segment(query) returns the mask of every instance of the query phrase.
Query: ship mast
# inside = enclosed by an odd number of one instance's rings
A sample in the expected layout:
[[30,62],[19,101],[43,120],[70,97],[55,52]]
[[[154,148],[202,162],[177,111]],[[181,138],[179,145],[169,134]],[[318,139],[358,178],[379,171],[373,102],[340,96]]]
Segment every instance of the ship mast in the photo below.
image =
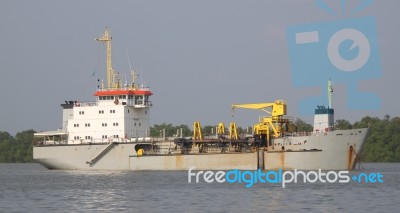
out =
[[112,63],[111,46],[111,42],[112,38],[109,33],[108,28],[107,26],[105,29],[105,31],[102,37],[96,39],[96,41],[99,41],[105,43],[106,45],[107,50],[106,51],[106,63],[107,81],[107,87],[110,88],[114,87],[114,79],[115,73],[114,75],[114,70],[112,67]]
[[328,108],[331,109],[332,109],[332,102],[333,88],[330,78],[328,81]]

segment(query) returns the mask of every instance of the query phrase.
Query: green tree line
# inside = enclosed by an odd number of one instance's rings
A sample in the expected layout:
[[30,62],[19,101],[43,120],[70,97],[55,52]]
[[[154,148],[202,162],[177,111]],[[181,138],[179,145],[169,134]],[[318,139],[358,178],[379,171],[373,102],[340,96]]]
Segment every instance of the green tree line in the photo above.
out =
[[25,130],[27,131],[20,132],[15,135],[15,137],[11,136],[8,132],[0,132],[0,163],[28,163],[33,162],[32,153],[32,145],[34,130]]
[[[370,131],[367,137],[366,142],[362,151],[361,160],[364,162],[400,162],[400,117],[395,117],[391,118],[387,114],[383,119],[367,116],[352,124],[348,121],[344,119],[337,120],[335,126],[336,129],[352,129],[370,127]],[[32,157],[32,145],[34,130],[28,130],[17,133],[14,138],[7,132],[0,132],[0,163],[22,163],[33,162]],[[160,124],[156,124],[150,128],[150,133],[152,137],[162,137],[165,133],[165,137],[180,136],[181,128],[183,137],[191,137],[193,134],[192,128],[187,125],[176,125],[164,123]],[[298,131],[312,131],[312,125],[309,124],[299,119],[298,118],[295,122]],[[206,125],[202,127],[202,133],[205,135],[215,134],[215,126]],[[238,133],[245,134],[251,132],[251,127],[242,128],[238,127]],[[228,132],[226,126],[226,134]]]
[[367,116],[363,118],[359,121],[352,124],[346,120],[336,120],[336,129],[354,129],[361,128],[370,127],[370,131],[368,135],[362,152],[361,159],[364,162],[400,162],[400,117],[395,117],[391,118],[387,114],[383,119]]

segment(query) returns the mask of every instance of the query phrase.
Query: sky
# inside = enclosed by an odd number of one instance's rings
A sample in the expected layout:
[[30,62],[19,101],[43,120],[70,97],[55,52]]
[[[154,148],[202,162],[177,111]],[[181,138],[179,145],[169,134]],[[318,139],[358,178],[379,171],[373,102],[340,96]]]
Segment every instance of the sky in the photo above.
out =
[[[39,131],[59,129],[62,125],[62,109],[59,105],[66,100],[95,101],[93,95],[97,87],[97,79],[105,79],[105,47],[94,40],[104,32],[105,26],[109,27],[113,40],[113,68],[128,78],[130,72],[129,63],[139,74],[141,81],[152,90],[151,124],[167,123],[192,125],[193,121],[200,121],[204,125],[214,125],[221,121],[227,123],[233,121],[244,127],[256,123],[263,112],[255,110],[236,110],[233,118],[230,104],[269,102],[279,99],[287,101],[289,114],[311,123],[314,116],[299,113],[298,105],[301,100],[311,95],[318,95],[327,89],[319,87],[295,87],[292,79],[286,29],[291,26],[366,16],[375,16],[382,74],[379,78],[359,81],[358,88],[374,93],[381,98],[381,108],[376,110],[350,110],[346,104],[346,84],[335,84],[334,105],[336,119],[346,119],[352,122],[360,120],[363,116],[399,116],[400,102],[396,91],[398,91],[400,59],[398,54],[400,33],[398,28],[400,1],[394,0],[375,1],[360,12],[353,14],[348,13],[362,1],[347,1],[345,12],[335,16],[317,7],[314,0],[284,0],[280,1],[264,0],[253,1],[231,0],[152,0],[142,1],[130,0],[120,1],[88,0],[52,1],[2,0],[0,8],[0,130],[12,134],[29,129]],[[340,8],[339,1],[328,0],[324,2],[337,12]]]

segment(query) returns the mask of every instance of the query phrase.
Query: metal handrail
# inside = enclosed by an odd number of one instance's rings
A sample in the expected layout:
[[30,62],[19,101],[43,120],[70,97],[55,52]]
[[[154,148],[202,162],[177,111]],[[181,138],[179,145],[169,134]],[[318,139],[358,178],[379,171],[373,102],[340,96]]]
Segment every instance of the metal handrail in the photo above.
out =
[[150,91],[150,87],[136,87],[124,86],[125,87],[115,88],[99,88],[98,91],[101,92],[112,91],[123,90],[127,90],[132,91],[141,90]]
[[93,106],[98,106],[98,102],[93,102],[93,101],[91,102],[78,102],[74,103],[74,106],[77,107]]

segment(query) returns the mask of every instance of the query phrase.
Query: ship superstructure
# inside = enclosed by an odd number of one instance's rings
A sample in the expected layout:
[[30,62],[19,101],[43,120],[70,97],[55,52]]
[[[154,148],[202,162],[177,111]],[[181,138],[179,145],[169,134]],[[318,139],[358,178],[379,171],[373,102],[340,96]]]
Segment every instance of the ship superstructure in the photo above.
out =
[[97,91],[94,94],[96,101],[92,102],[66,101],[61,105],[63,109],[63,127],[60,133],[65,132],[68,144],[94,143],[125,140],[132,138],[144,138],[149,136],[150,124],[150,109],[152,105],[149,99],[152,94],[149,88],[143,86],[136,83],[137,74],[132,70],[132,83],[122,85],[118,75],[112,67],[111,37],[107,28],[105,29],[104,35],[95,40],[105,43],[106,49],[106,69],[107,77],[105,86],[103,80]]
[[96,96],[96,102],[88,102],[68,101],[61,105],[63,108],[63,127],[68,133],[68,139],[69,143],[95,142],[108,141],[117,139],[140,138],[149,136],[150,122],[150,111],[151,103],[149,98],[152,94],[148,88],[138,87],[135,85],[129,85],[129,86],[99,89],[94,95]]

